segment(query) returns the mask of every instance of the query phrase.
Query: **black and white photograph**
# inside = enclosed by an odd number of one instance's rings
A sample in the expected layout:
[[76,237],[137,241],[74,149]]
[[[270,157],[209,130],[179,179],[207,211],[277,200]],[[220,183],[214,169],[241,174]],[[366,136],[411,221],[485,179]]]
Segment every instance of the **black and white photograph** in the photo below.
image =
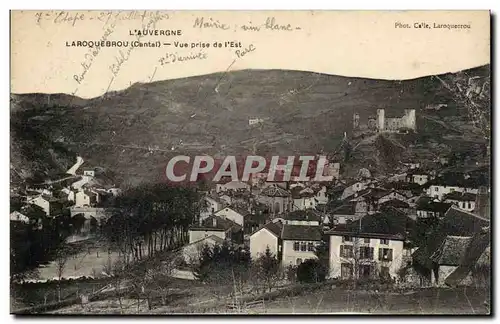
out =
[[10,313],[16,315],[298,315],[491,315],[492,125],[491,109],[490,15],[488,11],[371,12],[351,11],[131,11],[11,11],[10,158]]

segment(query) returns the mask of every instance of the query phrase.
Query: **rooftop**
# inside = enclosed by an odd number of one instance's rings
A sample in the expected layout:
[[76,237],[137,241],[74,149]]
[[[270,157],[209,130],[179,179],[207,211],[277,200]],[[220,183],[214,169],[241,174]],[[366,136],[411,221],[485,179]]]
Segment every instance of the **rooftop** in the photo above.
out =
[[190,230],[207,230],[226,231],[231,230],[232,232],[236,232],[242,229],[242,226],[236,223],[229,219],[214,215],[207,217],[204,221],[203,219],[201,226],[194,226],[190,227]]
[[290,195],[290,193],[286,190],[278,186],[272,185],[263,189],[260,194],[264,196],[273,197],[289,197]]
[[284,224],[282,229],[281,236],[282,240],[293,240],[316,241],[320,241],[322,237],[320,226],[314,226],[292,225],[288,225]]
[[316,221],[320,222],[321,221],[321,217],[318,212],[315,211],[310,209],[306,209],[308,210],[299,210],[287,213],[284,214],[283,219],[287,220],[308,221]]
[[472,238],[465,236],[447,236],[439,248],[431,255],[430,259],[434,262],[440,265],[450,265],[459,266],[460,262],[465,255],[466,250]]
[[477,196],[476,194],[468,193],[454,192],[450,192],[452,193],[446,194],[443,198],[444,200],[448,199],[452,200],[463,201],[475,201]]

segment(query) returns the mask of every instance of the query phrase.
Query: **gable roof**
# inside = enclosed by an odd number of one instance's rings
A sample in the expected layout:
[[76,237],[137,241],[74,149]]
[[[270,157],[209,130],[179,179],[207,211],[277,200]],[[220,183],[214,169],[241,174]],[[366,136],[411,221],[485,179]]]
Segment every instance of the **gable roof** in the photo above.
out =
[[400,200],[399,199],[395,199],[393,198],[380,204],[381,207],[385,207],[404,208],[408,208],[410,207],[408,203]]
[[440,265],[447,265],[458,266],[465,255],[466,250],[468,246],[472,239],[472,237],[466,236],[447,236],[441,245],[430,257],[432,261]]
[[[190,227],[190,230],[213,230],[226,231],[231,230],[232,232],[236,232],[242,230],[242,226],[232,221],[232,220],[215,215],[211,215],[202,221],[202,226],[194,226]],[[214,224],[214,219],[215,221],[215,227]]]
[[401,241],[404,240],[404,235],[398,234],[373,233],[369,232],[350,231],[348,230],[343,226],[339,226],[334,229],[326,232],[325,231],[325,235],[342,236],[350,236],[362,238],[375,238],[397,240]]
[[211,236],[204,237],[199,240],[196,241],[188,244],[182,247],[182,249],[184,249],[190,246],[197,245],[205,241],[211,240],[215,242],[217,244],[222,244],[224,241],[225,240],[216,235],[209,235]]
[[397,235],[401,235],[405,236],[407,232],[411,229],[415,222],[404,213],[392,207],[387,207],[374,214],[369,214],[364,216],[358,220],[354,221],[348,221],[343,227],[342,225],[338,228],[344,227],[347,231],[355,232],[384,234]]
[[451,203],[432,201],[426,197],[425,198],[425,199],[420,198],[417,202],[416,205],[417,205],[416,209],[418,210],[425,211],[429,211],[437,213],[446,213],[452,205]]
[[321,220],[321,216],[315,211],[311,209],[308,209],[304,210],[298,210],[291,212],[286,213],[283,215],[283,219],[287,220],[306,221],[316,221],[320,222]]
[[285,224],[282,229],[281,236],[282,240],[293,240],[316,241],[320,241],[322,237],[320,226],[315,226],[293,225],[289,225]]
[[334,215],[355,215],[355,204],[353,203],[347,203],[335,208],[331,213]]
[[448,285],[454,285],[458,284],[472,271],[474,267],[484,265],[488,267],[490,266],[490,255],[489,257],[490,250],[491,238],[489,228],[471,237],[469,245],[466,248],[464,255],[460,261],[458,268],[445,279],[445,283]]
[[252,233],[249,235],[251,236],[260,231],[263,229],[266,229],[278,238],[280,239],[283,226],[284,225],[280,222],[272,222],[272,221],[265,224],[258,229],[256,230]]
[[265,196],[272,197],[289,197],[290,195],[290,193],[286,190],[278,186],[272,185],[263,189],[260,194]]
[[440,230],[449,235],[466,236],[470,236],[475,233],[481,232],[482,228],[489,226],[490,222],[489,220],[480,216],[466,211],[459,208],[455,206],[451,206],[445,214],[444,217],[444,221]]
[[299,186],[292,188],[291,195],[293,199],[310,198],[315,196],[316,194],[315,190],[312,190],[314,189],[308,187],[304,188],[303,188]]
[[230,209],[239,214],[242,216],[249,214],[249,212],[238,206],[232,205],[224,207],[219,210],[215,212],[215,215],[219,214],[222,210],[223,211],[227,209]]
[[479,233],[483,232],[485,228],[489,227],[490,223],[488,220],[472,213],[462,210],[452,205],[445,214],[441,222],[435,230],[427,236],[431,238],[417,250],[412,256],[413,260],[425,267],[428,268],[433,265],[430,258],[443,243],[447,236],[460,236],[471,237]]
[[462,201],[475,201],[477,196],[476,194],[468,193],[463,193],[455,191],[456,192],[447,193],[449,194],[444,195],[443,200],[449,199],[453,200]]

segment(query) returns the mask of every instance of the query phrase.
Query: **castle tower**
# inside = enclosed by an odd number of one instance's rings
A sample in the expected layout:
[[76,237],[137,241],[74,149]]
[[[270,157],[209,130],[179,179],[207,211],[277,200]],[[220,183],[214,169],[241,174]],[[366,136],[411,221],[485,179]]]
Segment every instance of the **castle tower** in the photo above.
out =
[[377,109],[377,131],[379,132],[383,132],[385,129],[385,113],[384,109]]
[[358,113],[354,113],[353,116],[353,129],[355,130],[359,128],[359,123],[360,117]]

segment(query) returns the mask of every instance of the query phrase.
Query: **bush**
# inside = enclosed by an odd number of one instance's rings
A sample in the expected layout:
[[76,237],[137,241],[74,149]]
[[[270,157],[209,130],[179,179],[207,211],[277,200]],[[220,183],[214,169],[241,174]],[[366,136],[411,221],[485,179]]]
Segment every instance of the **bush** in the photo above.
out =
[[298,266],[297,271],[297,280],[302,283],[315,283],[325,281],[327,272],[325,266],[321,264],[318,260],[313,259],[309,259],[304,262]]

